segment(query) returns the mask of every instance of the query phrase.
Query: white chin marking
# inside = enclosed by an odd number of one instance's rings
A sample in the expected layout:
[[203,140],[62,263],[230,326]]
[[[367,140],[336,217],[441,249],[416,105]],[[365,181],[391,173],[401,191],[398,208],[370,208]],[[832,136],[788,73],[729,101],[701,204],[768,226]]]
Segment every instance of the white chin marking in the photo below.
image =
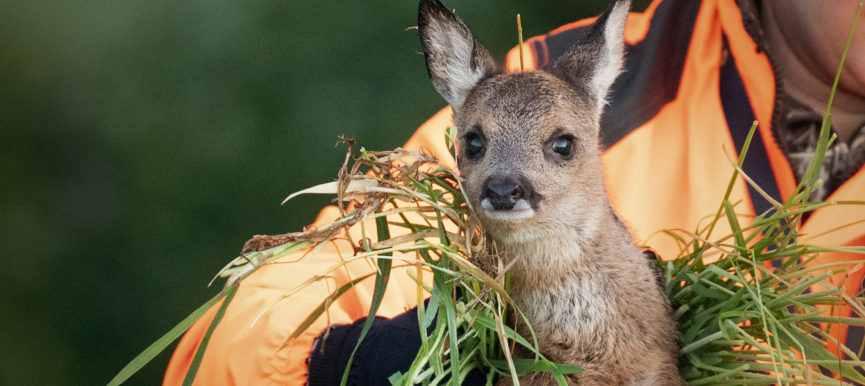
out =
[[514,222],[521,221],[532,217],[535,215],[535,211],[527,201],[523,199],[519,199],[511,210],[498,210],[494,209],[489,199],[483,199],[481,203],[482,210],[484,217],[488,218],[492,220]]

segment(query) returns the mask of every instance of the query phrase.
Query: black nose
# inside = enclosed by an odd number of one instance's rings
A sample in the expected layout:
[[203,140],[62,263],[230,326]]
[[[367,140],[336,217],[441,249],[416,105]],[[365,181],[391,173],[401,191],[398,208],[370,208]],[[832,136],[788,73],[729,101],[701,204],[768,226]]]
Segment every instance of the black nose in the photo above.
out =
[[533,192],[530,184],[522,179],[511,176],[494,175],[490,177],[485,181],[481,197],[481,200],[488,199],[494,210],[512,210],[518,199],[529,199]]

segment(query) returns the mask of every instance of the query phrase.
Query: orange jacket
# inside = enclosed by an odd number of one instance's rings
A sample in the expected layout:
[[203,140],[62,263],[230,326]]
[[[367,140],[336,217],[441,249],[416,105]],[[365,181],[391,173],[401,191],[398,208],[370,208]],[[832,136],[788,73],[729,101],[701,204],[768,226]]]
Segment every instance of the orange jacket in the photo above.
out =
[[[671,238],[654,233],[662,229],[694,229],[718,208],[733,170],[728,157],[735,159],[753,120],[759,121],[759,135],[755,135],[743,168],[769,193],[778,198],[787,198],[796,186],[792,170],[774,138],[772,128],[776,83],[772,65],[747,31],[742,12],[734,0],[657,0],[643,13],[633,13],[626,22],[625,39],[628,46],[624,73],[612,88],[611,103],[602,121],[602,141],[607,150],[602,154],[608,195],[640,244],[653,247],[662,256],[676,256],[678,249]],[[340,283],[373,271],[365,262],[331,273],[332,280],[318,282],[263,313],[264,308],[303,281],[318,274],[352,253],[349,245],[333,244],[292,264],[269,264],[245,279],[211,339],[196,379],[196,384],[304,384],[306,363],[313,339],[329,324],[353,322],[367,314],[373,283],[370,279],[346,293],[331,306],[330,316],[319,318],[304,334],[280,350],[292,330]],[[808,243],[830,246],[865,245],[865,222],[824,233],[836,227],[865,219],[865,206],[831,206],[816,210],[800,228]],[[528,69],[542,68],[572,43],[593,20],[575,22],[527,41],[523,47]],[[164,380],[167,385],[180,384],[217,307],[212,308],[186,333],[173,355]],[[450,108],[445,108],[420,127],[405,146],[410,149],[428,151],[447,164],[453,164],[443,143],[443,129],[452,124]],[[395,269],[378,315],[391,317],[415,306],[421,297],[413,280],[403,270]],[[730,202],[737,202],[743,225],[755,214],[768,208],[768,204],[742,180],[735,184]],[[826,201],[865,200],[865,168],[861,168],[848,182],[838,188]],[[861,269],[843,278],[848,295],[857,293],[864,274]],[[324,208],[314,225],[323,225],[338,216],[334,208]],[[519,70],[519,53],[516,48],[508,54],[506,68]],[[821,261],[853,259],[849,254],[824,254]],[[847,329],[832,329],[841,342],[847,338]],[[278,262],[290,262],[302,256],[296,253]],[[850,309],[837,309],[839,315],[850,316]],[[731,230],[716,228],[716,236]]]

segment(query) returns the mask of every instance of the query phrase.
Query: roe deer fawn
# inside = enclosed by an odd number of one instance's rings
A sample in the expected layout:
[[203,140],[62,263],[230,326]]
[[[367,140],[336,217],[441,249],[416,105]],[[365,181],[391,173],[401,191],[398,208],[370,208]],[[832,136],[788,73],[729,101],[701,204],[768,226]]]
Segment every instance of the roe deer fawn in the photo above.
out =
[[[617,0],[597,21],[585,36],[545,71],[504,73],[463,22],[437,0],[420,0],[418,28],[432,85],[452,107],[458,131],[458,163],[468,199],[484,227],[507,261],[514,261],[510,294],[532,324],[543,354],[553,361],[578,365],[585,370],[568,378],[569,383],[586,385],[613,384],[681,385],[677,369],[677,337],[671,310],[656,273],[613,210],[605,193],[599,151],[599,123],[608,90],[619,74],[624,54],[623,32],[631,0]],[[549,384],[555,381],[547,374],[524,374],[520,383]]]

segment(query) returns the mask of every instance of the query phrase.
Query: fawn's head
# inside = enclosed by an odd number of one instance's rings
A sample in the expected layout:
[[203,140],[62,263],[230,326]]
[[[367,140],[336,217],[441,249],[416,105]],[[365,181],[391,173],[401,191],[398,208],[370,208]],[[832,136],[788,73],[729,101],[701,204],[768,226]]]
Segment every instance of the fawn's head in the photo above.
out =
[[458,131],[458,163],[468,198],[487,229],[498,239],[518,240],[542,236],[548,231],[559,232],[563,227],[588,231],[598,215],[598,207],[607,205],[599,159],[599,121],[607,92],[620,71],[623,53],[623,29],[631,0],[617,1],[599,19],[583,39],[572,47],[546,71],[504,73],[463,22],[438,0],[420,0],[418,28],[430,77],[435,88],[452,107]]

